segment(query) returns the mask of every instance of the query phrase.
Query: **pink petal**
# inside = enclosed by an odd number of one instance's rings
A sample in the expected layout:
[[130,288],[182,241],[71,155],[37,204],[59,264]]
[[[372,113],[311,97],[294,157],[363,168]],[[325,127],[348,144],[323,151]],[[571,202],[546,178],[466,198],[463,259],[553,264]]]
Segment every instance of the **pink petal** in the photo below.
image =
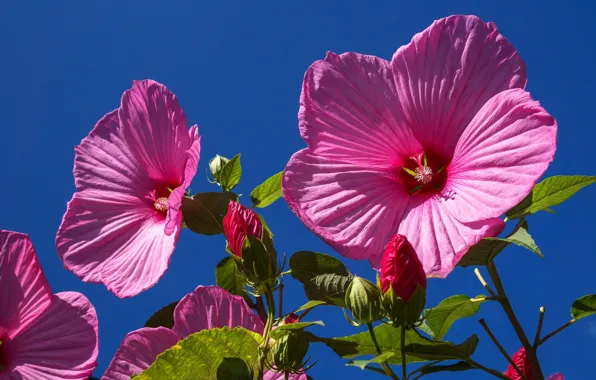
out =
[[164,234],[164,220],[157,217],[152,211],[129,205],[135,199],[121,195],[122,200],[104,198],[100,194],[89,192],[76,193],[69,204],[61,226],[57,235],[57,247],[66,267],[86,282],[102,283],[117,296],[122,298],[134,296],[156,284],[168,267],[170,258],[177,241],[177,235],[168,236]]
[[182,339],[193,333],[206,329],[217,328],[227,326],[231,328],[236,327],[242,327],[258,333],[262,333],[264,327],[257,315],[252,312],[242,297],[233,295],[221,288],[214,286],[198,286],[194,291],[186,295],[178,304],[175,309],[174,314],[175,325],[172,330]]
[[21,331],[15,338],[4,343],[3,351],[8,358],[8,365],[4,370],[8,378],[40,379],[53,380],[76,379],[87,379],[97,366],[98,344],[98,324],[95,309],[83,295],[75,292],[64,292],[54,295],[50,306],[25,331]]
[[420,146],[412,134],[397,97],[389,62],[377,57],[351,53],[340,54],[328,53],[325,59],[315,62],[305,74],[300,102],[299,123],[301,134],[313,153],[331,160],[359,165],[366,168],[386,168],[400,163],[402,158],[420,150]]
[[479,109],[492,97],[502,91],[512,88],[524,88],[526,81],[525,65],[515,49],[498,31],[493,23],[485,23],[476,16],[451,16],[436,21],[424,31],[415,35],[410,43],[398,49],[391,61],[399,102],[403,108],[405,116],[419,141],[427,149],[431,147],[447,152],[452,152],[459,137]]
[[307,227],[344,256],[356,259],[365,259],[375,254],[382,255],[385,246],[396,231],[408,202],[408,195],[400,186],[396,179],[397,169],[382,171],[366,169],[356,165],[339,163],[316,156],[306,148],[294,154],[286,167],[282,182],[284,198],[290,207]]
[[129,380],[131,376],[139,374],[151,366],[157,356],[177,343],[179,339],[177,335],[169,329],[162,327],[156,328],[142,328],[128,334],[123,341],[103,376],[101,380]]
[[103,283],[120,298],[132,296],[154,285],[167,269],[177,238],[164,236],[164,218],[154,209],[153,200],[146,198],[154,190],[154,185],[143,168],[137,161],[123,137],[118,124],[117,112],[113,111],[104,117],[76,149],[74,174],[78,191],[69,204],[56,238],[58,252],[66,267],[84,281]]
[[196,173],[200,156],[200,143],[201,139],[198,132],[198,128],[195,124],[189,131],[191,145],[186,154],[187,156],[187,160],[184,169],[182,184],[174,189],[168,198],[168,210],[166,219],[165,232],[168,236],[175,232],[176,230],[178,235],[181,229],[182,217],[181,208],[183,196],[184,197],[186,190],[190,185]]
[[559,373],[555,373],[547,378],[546,380],[565,380],[563,374]]
[[537,101],[532,100],[529,93],[520,89],[512,89],[500,93],[487,102],[473,119],[458,142],[450,168],[447,187],[453,194],[453,198],[443,203],[452,215],[460,221],[472,221],[481,218],[498,217],[522,200],[527,195],[553,159],[556,148],[557,123],[540,105]]
[[[279,373],[272,371],[266,371],[263,376],[263,380],[285,380],[284,373]],[[305,374],[290,374],[289,376],[289,380],[307,380],[307,375]]]
[[42,271],[34,249],[27,235],[15,232],[0,230],[0,303],[1,307],[0,318],[0,341],[12,338],[32,324],[50,304],[52,296],[52,291]]
[[[421,198],[413,198],[404,217],[399,226],[398,233],[407,236],[418,255],[428,277],[445,277],[450,273],[470,247],[483,238],[489,236],[495,236],[503,229],[503,221],[497,218],[467,223],[460,222],[450,215],[442,204],[441,198],[434,197],[425,200]],[[378,268],[381,256],[376,256],[370,259],[373,267]]]
[[150,178],[155,181],[170,185],[178,185],[182,183],[188,158],[187,153],[193,143],[189,135],[186,117],[175,96],[163,85],[151,80],[133,81],[133,87],[125,92],[122,97],[121,106],[118,113],[122,131],[129,148]]

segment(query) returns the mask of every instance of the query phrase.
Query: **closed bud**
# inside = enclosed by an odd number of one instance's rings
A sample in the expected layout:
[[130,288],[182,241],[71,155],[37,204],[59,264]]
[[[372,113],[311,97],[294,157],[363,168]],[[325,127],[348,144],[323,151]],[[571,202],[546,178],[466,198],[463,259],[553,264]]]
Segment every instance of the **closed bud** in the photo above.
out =
[[263,236],[263,226],[257,214],[250,209],[234,201],[229,201],[228,210],[223,220],[223,224],[224,234],[228,242],[229,247],[232,253],[238,257],[242,257],[242,248],[247,236],[251,235],[261,240]]
[[284,320],[284,324],[290,324],[294,323],[299,322],[300,318],[297,314],[293,313],[291,313],[285,317]]
[[384,252],[381,264],[381,287],[384,295],[391,288],[396,296],[400,297],[406,304],[410,298],[419,287],[426,289],[426,274],[422,265],[414,249],[405,236],[401,235],[395,235],[388,244]]
[[215,181],[219,182],[219,178],[221,173],[221,171],[225,165],[229,162],[229,159],[219,155],[217,155],[209,161],[209,168],[212,175],[215,180]]
[[367,324],[377,320],[381,319],[382,315],[381,298],[379,288],[369,281],[357,276],[353,278],[353,279],[346,292],[345,301],[347,307],[352,314],[354,320],[354,324]]
[[292,330],[287,334],[278,339],[272,347],[273,363],[273,369],[278,372],[297,373],[303,372],[303,368],[305,365],[304,359],[309,349],[309,340],[302,330]]
[[380,284],[382,291],[383,307],[395,326],[404,326],[409,327],[416,323],[420,318],[424,308],[426,299],[426,275],[422,265],[413,247],[403,235],[395,235],[385,249],[381,263]]

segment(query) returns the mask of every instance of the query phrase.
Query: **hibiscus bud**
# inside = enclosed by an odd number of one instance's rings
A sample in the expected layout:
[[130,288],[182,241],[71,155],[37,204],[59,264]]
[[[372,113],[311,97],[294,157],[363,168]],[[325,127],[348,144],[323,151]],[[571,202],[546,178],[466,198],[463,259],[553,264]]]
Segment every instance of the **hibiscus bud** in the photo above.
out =
[[300,318],[299,317],[298,315],[294,313],[290,313],[290,314],[286,316],[284,320],[284,324],[290,324],[298,322]]
[[242,248],[248,234],[262,240],[263,234],[263,226],[257,214],[250,209],[234,201],[230,201],[229,204],[227,213],[223,220],[223,224],[224,234],[228,242],[229,247],[232,253],[238,257],[242,257]]
[[382,315],[381,300],[381,295],[377,286],[365,279],[356,276],[353,279],[346,292],[345,301],[347,307],[353,315],[354,321],[350,321],[353,325],[367,324],[377,320],[381,319]]
[[414,249],[405,236],[401,235],[395,235],[388,244],[384,252],[381,264],[381,286],[384,295],[391,288],[395,294],[407,302],[419,285],[426,290],[426,275],[422,265]]
[[210,171],[215,181],[219,182],[219,178],[221,173],[221,171],[225,165],[229,162],[229,159],[225,157],[218,155],[215,156],[215,157],[210,160],[209,165]]
[[380,284],[383,294],[382,300],[384,309],[393,322],[394,326],[411,326],[419,320],[425,305],[426,297],[426,275],[417,255],[412,246],[403,235],[395,235],[388,244],[383,255],[381,266]]
[[294,330],[278,339],[272,347],[273,363],[273,369],[279,372],[296,373],[300,373],[305,364],[304,360],[309,348],[309,340],[302,330]]

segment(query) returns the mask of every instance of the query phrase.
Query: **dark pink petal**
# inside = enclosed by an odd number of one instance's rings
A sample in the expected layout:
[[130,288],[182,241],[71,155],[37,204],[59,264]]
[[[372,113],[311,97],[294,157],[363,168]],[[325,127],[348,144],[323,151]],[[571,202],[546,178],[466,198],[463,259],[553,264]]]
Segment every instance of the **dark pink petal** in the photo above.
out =
[[340,54],[328,53],[325,59],[315,62],[305,74],[300,102],[299,123],[301,134],[313,153],[331,160],[359,165],[360,167],[375,169],[401,165],[403,158],[420,150],[420,146],[414,137],[402,110],[398,99],[389,62],[377,57],[353,53]]
[[258,333],[262,333],[264,326],[256,314],[252,312],[242,297],[233,295],[221,288],[214,286],[198,286],[194,291],[186,295],[178,304],[175,309],[174,314],[175,325],[172,330],[182,339],[193,333],[206,329],[217,328],[226,326],[231,328],[236,327],[243,327],[247,329]]
[[27,235],[15,232],[0,230],[0,341],[12,338],[25,329],[38,318],[41,313],[50,305],[52,294],[51,289],[43,273],[32,245]]
[[177,343],[179,339],[177,335],[169,329],[164,327],[156,328],[142,328],[128,334],[124,339],[107,369],[101,380],[129,380],[131,376],[139,374],[151,366],[157,356]]
[[562,373],[555,373],[547,378],[546,380],[565,380],[565,379]]
[[553,159],[556,148],[557,123],[525,90],[513,89],[500,93],[487,102],[477,114],[463,133],[456,147],[454,157],[449,169],[448,182],[446,186],[453,195],[452,200],[446,200],[443,204],[456,219],[465,222],[490,217],[498,217],[522,200],[527,195]]
[[526,71],[524,63],[513,46],[500,34],[493,23],[486,23],[475,16],[464,16],[458,15],[437,20],[429,28],[415,35],[410,43],[397,50],[391,61],[399,103],[403,106],[404,115],[418,140],[427,150],[431,147],[445,153],[451,153],[461,135],[474,116],[487,101],[499,92],[513,88],[524,88],[526,81]]
[[154,209],[153,200],[146,198],[154,188],[143,167],[139,165],[123,138],[118,125],[117,112],[114,111],[103,118],[76,149],[74,174],[78,191],[69,203],[56,238],[57,250],[66,267],[84,281],[104,284],[119,297],[130,297],[154,285],[166,270],[178,236],[164,236],[165,219]]
[[344,256],[356,259],[366,259],[375,254],[382,255],[385,245],[396,231],[408,203],[408,195],[400,186],[396,179],[397,169],[390,171],[377,171],[350,164],[339,163],[313,155],[307,148],[294,154],[286,167],[282,182],[283,195],[289,206],[307,227]]
[[74,292],[65,292],[54,295],[50,305],[26,330],[22,331],[13,339],[3,343],[3,350],[8,359],[8,365],[2,374],[7,375],[9,379],[31,379],[62,380],[67,379],[86,380],[97,366],[98,342],[98,323],[95,309],[84,295]]
[[239,257],[242,257],[242,246],[248,234],[262,239],[263,229],[262,222],[254,211],[234,201],[229,201],[228,210],[223,220],[223,229],[230,248],[233,254]]
[[[477,221],[472,223],[464,223],[460,222],[450,215],[442,204],[443,200],[439,198],[430,198],[424,201],[416,202],[414,197],[399,226],[398,233],[407,237],[414,248],[421,262],[428,277],[445,277],[450,273],[470,247],[475,244],[481,239],[488,236],[495,236],[502,230],[503,221],[498,218]],[[374,268],[379,268],[381,256],[373,256],[370,261]]]
[[[263,376],[263,380],[285,380],[284,373],[279,373],[272,371],[266,371]],[[290,374],[289,376],[289,380],[307,380],[307,375],[305,374]]]
[[189,131],[191,145],[186,154],[187,156],[187,160],[184,169],[182,184],[174,189],[168,198],[168,210],[166,219],[165,232],[167,235],[171,235],[175,231],[179,234],[181,230],[182,216],[181,210],[182,200],[185,194],[186,190],[190,185],[196,173],[200,156],[200,143],[201,139],[198,132],[198,128],[195,124]]

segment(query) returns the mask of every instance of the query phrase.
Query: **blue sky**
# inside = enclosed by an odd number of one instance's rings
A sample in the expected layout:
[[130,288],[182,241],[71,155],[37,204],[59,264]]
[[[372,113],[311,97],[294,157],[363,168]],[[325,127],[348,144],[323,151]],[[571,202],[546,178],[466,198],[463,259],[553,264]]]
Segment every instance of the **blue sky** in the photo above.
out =
[[[210,157],[217,153],[230,157],[241,151],[245,173],[238,191],[246,194],[268,176],[283,169],[290,155],[304,146],[297,129],[298,100],[304,71],[329,50],[339,53],[352,51],[390,58],[396,49],[438,18],[457,13],[476,14],[486,21],[494,21],[528,64],[529,90],[559,122],[558,153],[547,174],[594,174],[596,132],[592,115],[596,77],[592,9],[584,2],[527,1],[489,2],[313,1],[200,2],[110,1],[3,2],[0,6],[0,160],[2,164],[0,228],[29,233],[54,291],[75,290],[86,294],[97,308],[100,324],[100,357],[96,375],[101,375],[126,333],[140,327],[156,309],[180,298],[200,284],[214,284],[214,265],[226,255],[223,238],[199,236],[184,230],[169,269],[157,286],[132,299],[119,300],[100,285],[84,284],[63,268],[54,245],[55,234],[74,188],[72,170],[75,147],[103,115],[117,107],[122,92],[130,87],[132,79],[154,79],[167,85],[178,97],[191,123],[198,123],[203,139],[201,165],[192,187],[196,191],[216,191],[203,177]],[[545,261],[522,249],[509,248],[497,260],[507,291],[528,334],[533,337],[540,305],[546,307],[545,332],[552,330],[569,319],[569,306],[576,297],[596,291],[594,279],[593,224],[595,188],[585,189],[569,202],[555,209],[559,215],[539,214],[529,218],[530,230],[546,257]],[[539,352],[545,374],[561,371],[570,379],[581,378],[592,367],[596,343],[596,320],[579,322],[541,348]],[[333,251],[308,231],[280,200],[262,212],[275,233],[278,251],[290,254],[298,250]],[[453,294],[477,295],[484,292],[470,269],[459,269],[446,280],[429,280],[429,306]],[[310,373],[316,379],[335,377],[372,379],[380,376],[347,366],[327,348],[314,344],[310,354],[320,362]],[[481,340],[475,360],[503,371],[507,365],[474,318],[455,325],[446,338],[459,341],[476,332]],[[485,304],[480,312],[511,354],[520,346],[499,307]],[[341,311],[323,307],[310,316],[327,321],[327,326],[312,331],[324,336],[339,336],[358,332],[345,321]],[[306,302],[299,285],[291,280],[287,282],[284,305],[289,308]],[[346,261],[351,271],[372,279],[374,274],[365,262]],[[442,376],[447,379],[483,379],[477,372]]]

